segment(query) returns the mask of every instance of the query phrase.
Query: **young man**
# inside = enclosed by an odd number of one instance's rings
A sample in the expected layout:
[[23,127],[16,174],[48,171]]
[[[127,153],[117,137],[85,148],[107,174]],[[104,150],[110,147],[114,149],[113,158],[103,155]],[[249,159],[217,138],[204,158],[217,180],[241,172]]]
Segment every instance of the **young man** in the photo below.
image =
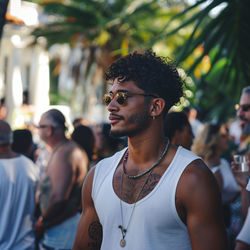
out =
[[84,209],[78,227],[77,235],[73,249],[91,249],[114,250],[122,249],[137,250],[183,249],[221,250],[226,249],[226,234],[222,219],[220,194],[215,179],[209,170],[201,160],[188,150],[169,144],[169,140],[164,136],[163,125],[164,116],[171,106],[178,102],[182,94],[182,82],[175,67],[150,51],[143,54],[133,53],[119,60],[111,65],[107,74],[107,80],[112,80],[113,84],[110,92],[104,97],[110,113],[111,133],[118,136],[128,136],[128,147],[109,158],[104,159],[91,170],[86,178],[82,192],[82,203]]

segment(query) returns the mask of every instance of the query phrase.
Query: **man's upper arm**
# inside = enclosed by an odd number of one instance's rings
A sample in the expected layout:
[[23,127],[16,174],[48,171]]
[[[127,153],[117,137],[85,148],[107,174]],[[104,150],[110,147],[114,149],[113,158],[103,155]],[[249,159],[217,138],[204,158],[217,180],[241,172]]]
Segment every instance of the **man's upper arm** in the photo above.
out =
[[213,175],[201,160],[196,160],[187,167],[180,179],[177,189],[177,196],[181,201],[186,211],[186,221],[188,230],[190,237],[193,250],[227,250],[227,237],[222,214],[221,196],[217,182]]
[[89,172],[84,182],[82,190],[82,207],[83,209],[78,226],[77,233],[74,244],[73,250],[88,249],[95,250],[100,249],[102,240],[102,227],[99,221],[99,219],[95,209],[91,194],[92,192],[92,186],[95,168],[94,166]]

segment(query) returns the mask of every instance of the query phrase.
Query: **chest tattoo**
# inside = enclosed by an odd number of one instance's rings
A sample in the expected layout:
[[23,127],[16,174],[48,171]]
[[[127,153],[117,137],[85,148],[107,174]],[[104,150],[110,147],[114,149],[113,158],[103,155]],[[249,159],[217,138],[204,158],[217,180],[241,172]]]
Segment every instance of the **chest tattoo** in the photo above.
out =
[[[123,200],[128,203],[132,204],[135,200],[142,187],[148,176],[143,177],[145,178],[140,178],[136,180],[132,179],[124,178],[122,192],[122,200]],[[152,191],[158,183],[161,177],[161,175],[156,173],[151,173],[151,175],[148,180],[143,189],[141,192],[140,197],[139,195],[138,200],[142,199]],[[114,179],[114,188],[117,195],[121,198],[119,194],[120,192],[121,176],[117,175],[116,175]]]

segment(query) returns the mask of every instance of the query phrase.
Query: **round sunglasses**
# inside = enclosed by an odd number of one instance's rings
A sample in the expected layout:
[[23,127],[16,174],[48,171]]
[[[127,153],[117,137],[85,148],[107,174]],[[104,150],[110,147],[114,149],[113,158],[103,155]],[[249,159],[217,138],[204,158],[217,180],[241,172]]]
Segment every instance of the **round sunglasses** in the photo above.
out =
[[136,93],[124,92],[117,92],[115,95],[112,93],[105,94],[103,99],[105,104],[108,105],[109,105],[114,98],[116,98],[115,99],[119,105],[125,105],[126,103],[127,98],[130,97],[138,95],[147,97],[147,96],[151,97],[158,98],[158,96],[151,94]]

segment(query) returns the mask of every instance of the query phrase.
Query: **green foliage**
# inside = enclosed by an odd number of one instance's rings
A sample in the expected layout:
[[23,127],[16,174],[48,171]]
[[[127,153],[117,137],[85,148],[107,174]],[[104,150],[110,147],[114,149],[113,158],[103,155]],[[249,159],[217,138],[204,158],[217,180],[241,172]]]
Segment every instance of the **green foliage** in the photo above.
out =
[[[241,89],[250,83],[250,16],[248,12],[250,5],[250,0],[199,0],[193,5],[187,8],[187,1],[177,1],[175,6],[173,1],[146,0],[142,1],[124,0],[109,1],[105,0],[73,0],[69,1],[53,0],[44,1],[32,0],[41,4],[46,12],[56,17],[54,21],[33,31],[34,37],[46,36],[48,43],[48,47],[56,43],[69,43],[73,46],[80,41],[84,47],[88,47],[92,50],[99,48],[109,52],[109,56],[114,58],[127,53],[135,48],[144,48],[151,47],[159,54],[175,58],[177,62],[194,80],[196,84],[187,85],[185,89],[186,93],[196,92],[196,95],[190,94],[186,96],[191,104],[199,106],[205,111],[207,120],[214,119],[225,121],[229,116],[234,115],[234,104],[238,101]],[[200,77],[195,73],[201,66],[206,55],[210,58],[211,69],[200,70]],[[223,3],[227,5],[214,17],[209,15],[211,11]],[[89,58],[89,68],[96,58]],[[200,53],[196,53],[197,47],[203,48]],[[78,82],[85,82],[83,79]],[[111,61],[108,57],[106,61]],[[201,7],[202,3],[206,6]]]
[[[187,69],[188,74],[195,76],[194,72],[202,61],[205,55],[209,55],[211,63],[211,69],[204,73],[200,79],[195,79],[199,95],[198,98],[198,104],[207,114],[206,119],[216,119],[224,122],[230,116],[235,115],[234,105],[238,100],[242,88],[250,83],[250,17],[249,13],[250,5],[250,0],[215,0],[211,1],[199,11],[193,13],[194,10],[202,4],[209,1],[201,0],[188,8],[174,16],[164,29],[161,36],[156,39],[167,39],[174,34],[178,34],[185,27],[193,26],[191,35],[186,40],[184,44],[176,51],[178,63]],[[209,17],[209,12],[222,4],[227,4],[216,17]],[[202,46],[203,50],[190,64],[187,64],[188,58],[193,55],[198,46]],[[169,26],[177,20],[183,21],[174,29]]]
[[[33,35],[37,39],[41,36],[47,37],[48,47],[56,43],[69,43],[73,48],[76,44],[82,46],[82,50],[89,49],[91,53],[87,60],[87,70],[81,75],[74,75],[75,84],[73,92],[79,94],[76,90],[80,84],[86,84],[89,78],[91,66],[98,61],[98,65],[102,65],[103,69],[116,58],[122,55],[126,55],[130,51],[136,48],[146,48],[154,37],[159,37],[166,23],[169,21],[173,14],[177,13],[177,9],[171,10],[167,7],[165,1],[153,0],[117,0],[113,1],[97,0],[88,0],[84,1],[76,0],[67,1],[55,0],[38,1],[43,6],[46,13],[53,16],[53,21],[34,30]],[[182,36],[178,36],[178,42],[174,42],[172,38],[166,47],[163,43],[157,44],[153,44],[156,52],[160,54],[164,53],[172,57],[172,52],[176,45],[181,43]],[[60,96],[56,95],[57,90],[51,92],[56,102]],[[97,59],[95,51],[101,52],[101,56]],[[80,103],[79,106],[86,107],[85,103]],[[85,100],[89,97],[83,98]],[[71,100],[70,103],[75,102]],[[52,79],[52,85],[54,84]]]
[[[178,12],[178,8],[169,8],[164,1],[154,0],[143,0],[139,1],[127,0],[105,1],[97,1],[93,0],[83,1],[76,0],[66,1],[55,0],[51,1],[41,1],[33,0],[41,4],[47,14],[53,15],[53,21],[36,29],[32,34],[37,38],[41,36],[46,36],[48,43],[48,47],[56,43],[69,43],[74,46],[75,41],[81,39],[85,46],[95,46],[104,48],[110,51],[115,56],[123,55],[136,48],[145,48],[155,46],[154,38],[160,38],[164,29],[165,23],[168,23],[172,16]],[[168,54],[173,57],[173,50],[176,46],[180,46],[186,34],[172,39],[168,39]],[[175,23],[169,27],[176,27]]]

